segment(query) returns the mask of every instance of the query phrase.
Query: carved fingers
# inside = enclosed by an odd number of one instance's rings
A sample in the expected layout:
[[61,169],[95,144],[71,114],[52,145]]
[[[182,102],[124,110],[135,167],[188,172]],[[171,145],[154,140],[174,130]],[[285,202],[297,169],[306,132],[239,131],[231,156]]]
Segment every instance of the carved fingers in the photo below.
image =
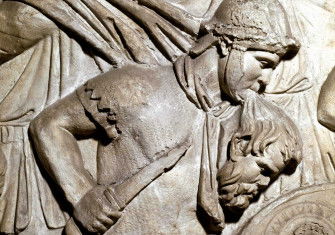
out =
[[121,216],[121,212],[118,211],[118,208],[115,208],[107,199],[104,193],[107,187],[101,186],[96,186],[83,197],[75,207],[74,212],[74,216],[75,220],[81,224],[83,228],[90,232],[103,234],[113,225],[114,225]]

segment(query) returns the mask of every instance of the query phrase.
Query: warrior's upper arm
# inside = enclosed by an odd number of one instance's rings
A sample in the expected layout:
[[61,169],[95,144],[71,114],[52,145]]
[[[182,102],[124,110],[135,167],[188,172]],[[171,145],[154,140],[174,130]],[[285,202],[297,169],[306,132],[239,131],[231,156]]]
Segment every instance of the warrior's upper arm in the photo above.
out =
[[50,106],[40,113],[37,117],[32,124],[36,127],[44,128],[46,126],[61,128],[65,129],[74,135],[85,137],[96,132],[96,125],[92,119],[88,115],[78,97],[74,92],[68,96],[58,101],[54,104]]

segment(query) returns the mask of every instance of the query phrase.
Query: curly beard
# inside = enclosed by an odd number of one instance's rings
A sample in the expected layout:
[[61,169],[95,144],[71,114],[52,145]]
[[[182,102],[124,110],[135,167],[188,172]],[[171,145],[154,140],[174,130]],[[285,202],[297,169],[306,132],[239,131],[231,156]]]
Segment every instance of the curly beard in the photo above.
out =
[[260,172],[257,174],[250,174],[250,171],[246,170],[245,165],[238,162],[229,161],[220,170],[218,174],[219,187],[220,201],[222,205],[232,211],[238,212],[247,208],[252,200],[262,191],[269,185],[270,181],[270,177],[263,176]]
[[299,133],[295,125],[283,111],[255,93],[253,96],[249,96],[244,102],[239,129],[232,138],[230,149],[230,158],[226,164],[220,169],[217,175],[219,186],[220,201],[223,206],[233,211],[240,211],[248,207],[251,201],[261,192],[269,186],[270,182],[276,179],[281,172],[288,169],[295,169],[301,160],[302,145]]

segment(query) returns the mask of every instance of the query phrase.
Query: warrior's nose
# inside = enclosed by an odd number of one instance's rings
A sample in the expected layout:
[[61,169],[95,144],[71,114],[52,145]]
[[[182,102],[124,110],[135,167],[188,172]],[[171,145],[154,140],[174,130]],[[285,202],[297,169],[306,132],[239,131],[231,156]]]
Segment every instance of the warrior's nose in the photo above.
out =
[[258,81],[263,84],[268,85],[270,81],[271,76],[273,71],[272,69],[265,69],[262,71],[262,75],[259,77]]
[[267,86],[270,82],[272,71],[273,70],[268,69],[267,71],[263,71],[262,75],[257,79],[258,83],[259,83],[260,93],[265,91],[265,90]]

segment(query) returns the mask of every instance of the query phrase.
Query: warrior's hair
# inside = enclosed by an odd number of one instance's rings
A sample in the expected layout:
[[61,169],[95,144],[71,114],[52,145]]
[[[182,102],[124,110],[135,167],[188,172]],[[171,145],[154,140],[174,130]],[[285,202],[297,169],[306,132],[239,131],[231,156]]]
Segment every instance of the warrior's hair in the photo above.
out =
[[296,54],[300,47],[299,42],[293,37],[289,23],[287,18],[287,14],[283,7],[278,0],[224,0],[216,11],[213,17],[208,21],[203,22],[201,27],[204,32],[210,33],[222,39],[229,48],[229,44],[234,47],[249,49],[250,48],[270,50],[279,55],[284,56],[291,57]]

